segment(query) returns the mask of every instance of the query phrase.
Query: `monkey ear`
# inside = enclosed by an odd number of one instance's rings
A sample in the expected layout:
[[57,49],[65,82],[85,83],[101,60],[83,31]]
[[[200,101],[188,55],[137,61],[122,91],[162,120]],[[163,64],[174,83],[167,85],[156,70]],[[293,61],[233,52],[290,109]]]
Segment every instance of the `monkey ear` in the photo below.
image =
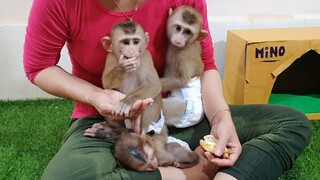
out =
[[197,40],[201,41],[201,40],[205,39],[208,35],[208,31],[204,30],[201,30],[199,33]]
[[146,47],[148,45],[150,37],[149,38],[149,33],[147,32],[145,32],[146,42]]
[[146,140],[146,134],[144,130],[143,129],[140,135],[140,136],[144,143]]
[[169,8],[169,16],[172,14],[173,10],[172,8]]
[[103,39],[102,37],[101,42],[105,50],[109,52],[109,53],[112,52],[111,45],[111,37],[107,36],[103,37]]

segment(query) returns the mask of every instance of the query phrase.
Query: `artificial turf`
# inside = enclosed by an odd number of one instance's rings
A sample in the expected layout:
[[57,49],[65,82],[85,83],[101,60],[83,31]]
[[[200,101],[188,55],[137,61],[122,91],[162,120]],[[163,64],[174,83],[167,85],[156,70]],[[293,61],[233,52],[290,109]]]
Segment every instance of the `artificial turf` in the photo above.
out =
[[[40,99],[36,100],[10,101],[0,101],[0,180],[5,179],[34,180],[40,179],[42,172],[49,161],[59,149],[61,140],[63,135],[68,128],[73,102],[69,100],[57,99]],[[309,180],[319,179],[320,175],[319,156],[318,151],[320,148],[320,121],[311,121],[313,132],[312,138],[310,143],[302,155],[298,159],[292,169],[279,178],[286,180]]]
[[298,94],[280,93],[272,93],[270,96],[268,104],[274,104],[283,105],[295,108],[300,110],[305,113],[320,113],[320,94]]

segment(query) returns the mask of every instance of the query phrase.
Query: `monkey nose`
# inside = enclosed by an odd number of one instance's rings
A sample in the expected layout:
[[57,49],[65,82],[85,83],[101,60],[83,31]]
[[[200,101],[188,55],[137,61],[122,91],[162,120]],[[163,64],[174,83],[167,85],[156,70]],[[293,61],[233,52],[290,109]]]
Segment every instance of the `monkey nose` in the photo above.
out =
[[135,51],[133,50],[129,50],[129,54],[132,55],[133,55]]

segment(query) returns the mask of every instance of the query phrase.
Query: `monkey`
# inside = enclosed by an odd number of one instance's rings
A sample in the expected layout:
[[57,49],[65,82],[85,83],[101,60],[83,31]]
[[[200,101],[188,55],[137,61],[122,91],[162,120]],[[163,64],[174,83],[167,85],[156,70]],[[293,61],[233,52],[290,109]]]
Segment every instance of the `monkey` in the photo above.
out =
[[[115,114],[127,116],[134,102],[141,99],[153,98],[154,102],[148,106],[141,116],[142,127],[146,131],[151,122],[159,120],[162,105],[161,96],[161,86],[158,75],[154,67],[150,52],[146,50],[149,39],[149,34],[145,32],[139,24],[129,21],[116,24],[111,31],[111,37],[107,36],[103,37],[101,41],[105,50],[109,52],[107,56],[104,70],[102,76],[103,89],[109,89],[116,90],[125,94],[126,94],[126,97],[117,103],[112,113]],[[123,128],[123,122],[117,122],[106,120],[109,122],[103,126],[111,126]],[[91,133],[88,129],[87,134]]]
[[[179,146],[171,147],[171,143],[167,143],[167,128],[164,124],[163,120],[163,116],[161,112],[162,108],[161,86],[160,79],[154,67],[151,55],[147,48],[149,40],[149,36],[138,23],[131,21],[125,21],[114,25],[111,32],[111,37],[107,36],[103,37],[101,41],[105,50],[109,52],[107,56],[104,70],[102,76],[102,80],[103,88],[116,90],[125,94],[127,96],[118,102],[112,112],[114,114],[127,116],[134,102],[141,99],[153,98],[154,102],[145,109],[141,115],[141,121],[140,126],[141,132],[137,134],[127,130],[123,122],[116,122],[109,120],[105,122],[95,124],[84,132],[84,136],[95,137],[110,140],[116,140],[114,155],[119,165],[134,170],[153,170],[159,166],[167,166],[172,165],[183,168],[191,166],[197,163],[199,159],[198,155]],[[160,129],[156,134],[151,125],[163,122],[162,129]],[[150,164],[150,159],[144,159],[144,164],[134,163],[143,160],[143,157],[157,158]],[[184,158],[191,154],[189,159],[175,158],[175,156],[181,157],[181,154],[185,155]],[[172,150],[174,154],[167,151],[167,149]],[[148,132],[146,136],[143,132]]]
[[[147,128],[152,121],[158,121],[161,108],[161,86],[158,75],[154,67],[150,52],[146,50],[149,39],[148,33],[145,33],[141,26],[131,21],[127,21],[127,22],[116,24],[112,31],[111,38],[112,36],[111,43],[112,53],[109,53],[106,62],[105,69],[102,78],[103,88],[117,90],[127,95],[126,97],[117,103],[113,112],[120,115],[128,115],[128,114],[133,103],[140,99],[153,98],[154,100],[153,104],[144,111],[142,115],[142,127]],[[107,36],[102,39],[106,49],[106,42],[110,40]],[[131,59],[135,59],[137,62],[132,65],[130,63]]]
[[[200,79],[204,71],[204,66],[201,57],[202,50],[200,41],[208,36],[208,32],[202,29],[203,18],[200,12],[194,8],[189,6],[180,6],[174,10],[170,9],[169,12],[169,16],[167,22],[167,31],[168,43],[169,41],[166,57],[166,64],[164,74],[164,76],[160,79],[162,87],[162,92],[170,91],[169,97],[163,100],[164,106],[164,115],[166,118],[172,120],[167,122],[168,125],[172,125],[178,128],[182,128],[191,126],[199,122],[203,119],[204,114],[202,106],[201,95],[201,88]],[[180,107],[174,109],[174,107]]]
[[[114,155],[117,160],[117,163],[122,167],[133,170],[142,171],[153,171],[160,166],[173,166],[179,168],[186,168],[191,167],[198,163],[198,155],[192,151],[187,150],[179,144],[175,142],[166,143],[166,139],[165,136],[158,135],[156,134],[152,136],[143,133],[139,135],[133,132],[126,132],[121,135],[119,139],[115,145],[114,151],[115,151]],[[165,154],[164,151],[158,151],[160,147],[165,149],[170,154]],[[168,162],[168,156],[172,160]],[[159,136],[155,138],[153,136]]]
[[122,167],[127,169],[139,171],[152,171],[156,170],[157,167],[158,169],[158,161],[154,153],[155,153],[155,149],[153,144],[148,141],[145,135],[145,134],[138,135],[138,134],[131,132],[127,132],[129,133],[123,133],[120,137],[115,145],[114,150],[114,155],[116,159],[118,164]]

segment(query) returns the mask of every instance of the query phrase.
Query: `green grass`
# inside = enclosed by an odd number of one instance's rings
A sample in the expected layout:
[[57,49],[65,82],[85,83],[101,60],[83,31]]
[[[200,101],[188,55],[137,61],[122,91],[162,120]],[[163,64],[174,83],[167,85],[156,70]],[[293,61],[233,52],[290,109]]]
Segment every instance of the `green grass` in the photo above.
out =
[[280,179],[285,180],[320,180],[320,168],[319,164],[320,156],[318,150],[319,152],[320,146],[320,120],[314,121],[316,120],[312,120],[311,123],[313,131],[311,139],[309,144],[305,150],[302,154],[297,160],[292,169],[284,174]]
[[40,179],[43,169],[59,148],[62,137],[67,129],[73,104],[72,101],[56,99],[54,100],[18,101],[0,101],[0,166],[0,179],[9,179],[11,180],[16,179],[23,180]]
[[[60,146],[60,142],[64,133],[68,128],[73,102],[69,100],[56,99],[44,100],[38,100],[12,101],[0,101],[0,180],[5,179],[16,180],[27,180],[40,179],[43,169],[58,150]],[[280,179],[283,180],[315,180],[320,178],[319,153],[317,152],[320,148],[320,121],[311,121],[313,129],[313,133],[311,141],[305,151],[298,159],[292,169],[284,174]]]

